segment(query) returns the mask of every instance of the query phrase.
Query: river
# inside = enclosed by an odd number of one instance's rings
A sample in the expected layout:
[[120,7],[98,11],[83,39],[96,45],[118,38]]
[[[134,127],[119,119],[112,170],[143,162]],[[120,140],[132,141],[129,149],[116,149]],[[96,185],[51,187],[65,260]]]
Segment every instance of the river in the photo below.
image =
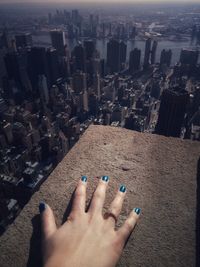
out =
[[[160,55],[162,50],[165,49],[171,49],[172,51],[172,65],[179,61],[181,50],[184,48],[192,49],[196,49],[197,48],[195,45],[191,44],[191,40],[185,41],[178,41],[160,40],[162,41],[158,41],[158,45],[156,55],[156,62],[160,62]],[[141,49],[142,53],[142,62],[144,58],[145,43],[144,41],[136,40],[130,40],[126,42],[127,44],[127,62],[129,57],[130,52],[132,49],[137,48]],[[51,45],[50,35],[33,35],[33,44],[39,46],[45,46],[47,47]],[[104,39],[100,40],[96,39],[96,47],[97,49],[100,53],[101,58],[102,58],[106,59],[107,49],[107,45],[108,39]],[[77,43],[76,39],[71,40],[71,39],[66,41],[70,50],[71,51]]]

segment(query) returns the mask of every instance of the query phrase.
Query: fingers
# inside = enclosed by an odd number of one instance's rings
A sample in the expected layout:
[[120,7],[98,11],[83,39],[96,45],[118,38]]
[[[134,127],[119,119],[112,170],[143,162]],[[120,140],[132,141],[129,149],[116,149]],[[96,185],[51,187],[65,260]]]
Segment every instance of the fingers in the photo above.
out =
[[123,185],[121,185],[116,195],[116,196],[112,202],[108,211],[104,216],[107,221],[114,225],[115,225],[116,222],[120,214],[122,207],[123,203],[126,193],[126,187]]
[[119,229],[117,232],[118,237],[121,241],[124,245],[131,234],[138,221],[141,211],[141,209],[139,208],[134,208],[133,210],[128,217],[124,223]]
[[102,209],[104,204],[106,193],[107,185],[108,187],[109,177],[107,176],[102,176],[96,189],[93,195],[93,196],[89,209],[89,214],[90,212],[94,213],[98,212],[102,212]]
[[72,208],[72,212],[73,214],[77,214],[84,213],[85,211],[86,196],[87,178],[86,176],[82,176],[78,183],[78,184],[75,191],[75,195],[73,201]]
[[46,204],[43,202],[42,201],[39,205],[39,208],[41,216],[42,231],[44,239],[48,239],[56,230],[57,229],[53,212],[51,208]]

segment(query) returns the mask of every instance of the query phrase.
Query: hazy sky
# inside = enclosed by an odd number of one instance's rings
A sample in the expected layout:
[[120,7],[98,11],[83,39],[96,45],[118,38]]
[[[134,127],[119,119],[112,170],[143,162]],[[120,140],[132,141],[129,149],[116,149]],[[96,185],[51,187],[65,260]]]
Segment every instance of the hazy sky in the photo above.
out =
[[48,3],[50,2],[56,4],[56,2],[59,3],[85,3],[83,2],[87,3],[91,2],[92,3],[99,2],[103,3],[102,2],[110,3],[108,2],[117,2],[122,3],[126,2],[131,3],[140,3],[145,2],[152,3],[150,2],[159,3],[186,3],[195,2],[199,3],[200,1],[198,0],[194,0],[190,1],[186,0],[27,0],[0,0],[0,3],[23,3]]

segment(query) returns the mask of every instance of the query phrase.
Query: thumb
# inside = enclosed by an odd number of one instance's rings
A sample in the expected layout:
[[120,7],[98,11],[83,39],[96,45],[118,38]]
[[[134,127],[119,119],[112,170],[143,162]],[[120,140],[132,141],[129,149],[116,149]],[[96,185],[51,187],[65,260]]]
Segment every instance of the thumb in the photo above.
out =
[[41,221],[42,231],[44,239],[48,239],[56,230],[57,229],[55,221],[55,218],[52,210],[46,203],[42,202],[40,202],[39,207],[39,209],[41,217]]

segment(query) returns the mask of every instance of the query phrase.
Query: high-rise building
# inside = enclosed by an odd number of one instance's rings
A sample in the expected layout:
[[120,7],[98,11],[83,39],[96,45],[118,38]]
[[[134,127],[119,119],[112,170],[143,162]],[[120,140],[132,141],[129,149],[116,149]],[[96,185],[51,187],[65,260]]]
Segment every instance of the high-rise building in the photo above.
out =
[[79,70],[85,72],[86,68],[86,57],[85,48],[81,45],[83,44],[80,44],[76,46],[73,51],[74,63],[75,70]]
[[86,60],[89,60],[93,58],[95,51],[95,45],[93,40],[85,40],[84,43],[85,52],[86,56]]
[[144,69],[147,69],[149,66],[150,62],[151,48],[151,40],[150,38],[146,40],[145,47],[144,63]]
[[155,133],[167,136],[180,137],[181,131],[183,124],[187,106],[189,100],[189,96],[188,92],[179,88],[175,88],[174,90],[170,90],[168,89],[164,90],[162,95],[161,98],[161,103],[160,105],[158,121],[156,126]]
[[87,85],[86,74],[82,72],[78,71],[80,72],[76,72],[73,76],[72,81],[72,88],[75,93],[78,94],[81,92],[86,91],[87,87]]
[[126,54],[127,46],[124,42],[120,42],[116,40],[112,39],[108,42],[107,47],[107,65],[110,73],[119,72],[121,69],[122,71],[122,64],[126,62]]
[[171,64],[172,55],[172,51],[171,49],[167,50],[163,49],[161,53],[160,60],[160,65],[167,65],[169,68]]
[[23,34],[17,35],[15,37],[17,49],[19,47],[25,48],[23,47],[32,46],[32,35],[29,33],[25,33],[27,34]]
[[21,53],[13,52],[15,53],[10,53],[6,54],[4,60],[8,76],[9,79],[14,80],[19,90],[26,91],[30,91],[32,90],[30,82],[27,71],[27,58],[25,53]]
[[127,46],[122,40],[120,43],[120,70],[122,68],[122,64],[125,64],[126,62],[127,47]]
[[194,66],[196,65],[198,61],[199,51],[186,49],[182,49],[180,57],[180,63],[184,65],[184,64]]
[[72,21],[75,25],[79,23],[80,19],[79,11],[77,9],[73,9],[75,10],[72,10],[72,16],[71,17]]
[[157,45],[158,45],[157,41],[154,40],[152,47],[151,56],[151,64],[155,64],[156,63],[155,60],[156,62],[156,57]]
[[60,79],[59,66],[59,62],[57,50],[53,48],[49,48],[46,53],[47,62],[48,72],[48,82],[50,86],[51,86],[56,83],[56,81],[59,77]]
[[59,30],[52,30],[50,33],[52,45],[57,51],[59,56],[65,56],[66,52],[65,54],[65,46],[66,44],[65,39],[65,35],[63,31]]
[[43,47],[32,47],[28,54],[28,69],[29,77],[31,81],[34,92],[37,92],[38,90],[38,76],[41,75],[46,75],[44,76],[48,77],[48,70],[46,54],[46,49]]
[[138,70],[139,70],[140,66],[141,54],[141,50],[140,50],[136,48],[130,52],[129,63],[129,70],[131,74]]
[[39,75],[39,79],[38,77],[39,81],[38,86],[39,87],[40,97],[43,102],[43,103],[48,104],[49,102],[49,93],[47,84],[47,80],[45,76],[43,75]]
[[100,100],[101,96],[101,85],[100,76],[97,72],[94,76],[93,86],[95,94],[96,95],[98,100]]

